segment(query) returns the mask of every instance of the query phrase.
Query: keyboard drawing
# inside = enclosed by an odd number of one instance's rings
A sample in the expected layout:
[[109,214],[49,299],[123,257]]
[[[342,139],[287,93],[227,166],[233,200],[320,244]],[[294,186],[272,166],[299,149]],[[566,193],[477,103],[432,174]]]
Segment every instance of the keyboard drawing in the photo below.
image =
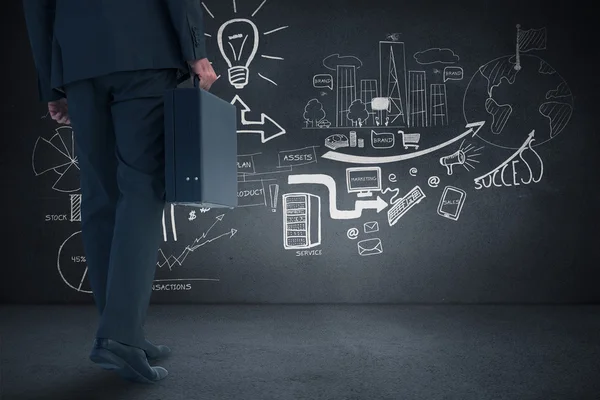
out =
[[389,225],[392,226],[410,209],[415,205],[419,203],[422,199],[426,197],[424,193],[421,188],[417,184],[410,192],[395,203],[387,212]]

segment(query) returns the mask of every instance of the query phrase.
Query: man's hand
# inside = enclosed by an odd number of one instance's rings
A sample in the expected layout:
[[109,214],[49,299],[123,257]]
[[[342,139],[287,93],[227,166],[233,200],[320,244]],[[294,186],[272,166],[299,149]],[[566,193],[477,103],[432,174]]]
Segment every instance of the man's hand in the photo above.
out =
[[65,124],[70,125],[70,119],[68,113],[68,109],[67,102],[66,98],[64,98],[56,101],[52,101],[48,103],[48,107],[49,113],[52,119],[61,124]]
[[189,61],[190,66],[194,74],[198,76],[199,80],[199,84],[202,89],[209,90],[212,84],[216,81],[217,77],[215,72],[207,57],[199,60]]

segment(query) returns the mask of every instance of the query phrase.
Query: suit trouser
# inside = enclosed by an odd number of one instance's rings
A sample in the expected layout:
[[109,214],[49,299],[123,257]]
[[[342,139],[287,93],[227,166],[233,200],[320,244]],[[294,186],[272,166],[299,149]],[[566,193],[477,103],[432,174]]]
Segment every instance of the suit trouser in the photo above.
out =
[[137,347],[144,347],[145,339],[143,328],[150,300],[160,241],[162,215],[165,203],[164,142],[164,112],[163,95],[166,90],[176,87],[176,69],[120,72],[68,84],[65,89],[71,121],[75,137],[76,155],[80,170],[82,199],[81,207],[82,236],[88,267],[88,276],[100,317],[97,337],[108,338]]

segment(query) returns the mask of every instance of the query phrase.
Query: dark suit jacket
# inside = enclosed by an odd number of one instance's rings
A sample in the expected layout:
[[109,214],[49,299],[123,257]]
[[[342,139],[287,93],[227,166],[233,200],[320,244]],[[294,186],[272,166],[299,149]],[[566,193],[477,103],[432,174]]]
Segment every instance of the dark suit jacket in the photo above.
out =
[[186,62],[206,57],[203,23],[203,14],[200,0],[23,0],[25,17],[38,78],[39,95],[42,101],[50,101],[65,97],[62,87],[74,81],[100,76],[114,72],[149,69],[175,68],[180,71],[178,82],[185,80],[189,75],[189,68]]

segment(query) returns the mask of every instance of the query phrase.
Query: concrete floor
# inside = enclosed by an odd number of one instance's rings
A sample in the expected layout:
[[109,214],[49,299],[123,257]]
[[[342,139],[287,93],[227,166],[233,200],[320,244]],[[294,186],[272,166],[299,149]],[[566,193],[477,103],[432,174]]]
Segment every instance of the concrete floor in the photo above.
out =
[[167,368],[170,374],[165,380],[153,385],[134,384],[122,380],[112,372],[103,370],[88,360],[97,322],[95,307],[84,306],[0,306],[0,399],[59,399],[63,400],[122,399],[203,399],[285,400],[290,399],[338,399],[509,400],[600,399],[600,306],[424,306],[354,305],[152,305],[146,322],[148,340],[169,345],[174,350],[171,358],[159,364]]

